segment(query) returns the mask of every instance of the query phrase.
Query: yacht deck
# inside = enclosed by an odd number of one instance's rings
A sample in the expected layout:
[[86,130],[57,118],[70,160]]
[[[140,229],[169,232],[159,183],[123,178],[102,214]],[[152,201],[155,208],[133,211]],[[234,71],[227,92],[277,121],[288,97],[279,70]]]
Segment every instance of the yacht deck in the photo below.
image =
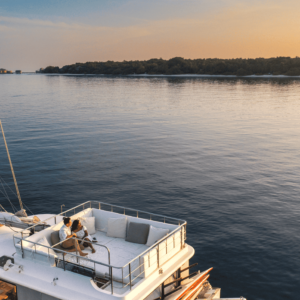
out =
[[[185,222],[172,218],[173,224],[166,222],[165,216],[162,221],[155,221],[152,214],[149,219],[140,217],[143,212],[135,212],[136,216],[129,215],[124,209],[122,214],[114,211],[119,207],[111,207],[110,211],[103,210],[103,203],[95,205],[89,202],[88,209],[86,203],[82,204],[82,209],[75,208],[57,215],[52,215],[46,222],[51,226],[28,237],[28,231],[11,228],[4,226],[0,228],[0,256],[6,255],[14,258],[15,265],[7,271],[0,268],[0,277],[12,282],[37,290],[37,286],[43,292],[60,299],[64,298],[81,299],[85,298],[94,299],[99,299],[99,291],[102,295],[100,299],[144,299],[180,267],[194,255],[194,249],[185,243]],[[53,255],[49,254],[52,247],[42,246],[40,240],[43,236],[49,241],[52,232],[61,228],[63,215],[70,216],[73,220],[79,217],[94,217],[96,230],[92,237],[96,237],[98,243],[94,244],[96,251],[93,255],[87,247],[84,251],[88,253],[88,257],[82,258],[73,253],[67,253],[64,257],[61,250]],[[129,222],[147,223],[156,227],[169,228],[170,233],[150,247],[146,245],[129,242],[122,238],[111,237],[107,235],[107,219],[112,218],[119,218],[126,217]],[[90,271],[90,275],[72,272],[70,266]],[[105,279],[109,282],[101,288],[97,284],[96,277]],[[38,215],[42,221],[48,216]],[[41,245],[46,251],[37,250]],[[62,297],[63,293],[67,297]]]

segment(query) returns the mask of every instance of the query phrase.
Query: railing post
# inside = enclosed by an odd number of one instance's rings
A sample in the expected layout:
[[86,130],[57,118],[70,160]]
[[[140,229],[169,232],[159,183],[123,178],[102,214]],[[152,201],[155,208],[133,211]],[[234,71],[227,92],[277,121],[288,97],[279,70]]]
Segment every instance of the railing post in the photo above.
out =
[[113,212],[113,206],[111,206],[111,212]]
[[111,279],[111,292],[113,295],[113,272],[112,267],[110,267]]
[[181,228],[181,232],[180,230],[181,233],[180,237],[181,235],[181,250],[183,247],[183,230],[182,232],[183,228],[182,226]]
[[91,207],[91,200],[90,202],[90,209]]
[[55,224],[57,224],[57,220],[55,215]]
[[166,241],[166,255],[168,252],[168,247],[167,238]]
[[[78,264],[78,253],[77,248],[75,245],[76,253],[76,260]],[[77,241],[78,247],[80,247],[79,242],[78,244],[78,240],[77,240],[76,239],[74,243],[76,246],[76,241]]]
[[130,285],[130,291],[132,287],[131,286],[131,263],[129,263],[129,271]]
[[101,205],[99,201],[99,211],[101,209]]
[[159,260],[159,243],[157,246],[157,259],[158,269],[160,267]]
[[21,248],[22,254],[22,258],[24,258],[23,244],[22,241],[23,243],[23,231],[21,234],[22,239],[21,240]]
[[138,210],[137,212],[137,219],[138,217]]

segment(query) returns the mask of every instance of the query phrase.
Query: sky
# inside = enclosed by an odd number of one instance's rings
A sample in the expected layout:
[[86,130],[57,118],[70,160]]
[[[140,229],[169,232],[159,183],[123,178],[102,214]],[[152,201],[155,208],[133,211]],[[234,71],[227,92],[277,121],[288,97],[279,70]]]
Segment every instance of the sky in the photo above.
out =
[[246,58],[288,56],[300,56],[300,0],[150,0],[10,0],[0,0],[0,68],[11,70],[33,71],[51,65],[60,67],[78,62],[116,60],[114,61],[133,60],[145,60],[153,58],[169,59],[173,57],[196,58]]

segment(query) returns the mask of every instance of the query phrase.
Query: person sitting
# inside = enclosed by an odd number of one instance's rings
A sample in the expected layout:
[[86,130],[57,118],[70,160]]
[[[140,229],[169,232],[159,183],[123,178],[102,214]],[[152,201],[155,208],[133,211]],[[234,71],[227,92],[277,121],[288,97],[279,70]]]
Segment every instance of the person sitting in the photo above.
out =
[[86,227],[81,224],[80,220],[74,220],[72,224],[71,231],[71,232],[76,234],[78,239],[82,239],[83,240],[78,242],[83,245],[85,247],[89,247],[92,249],[92,253],[95,253],[96,251],[93,246],[91,241],[92,239],[88,232]]
[[61,244],[62,248],[69,248],[73,246],[74,248],[66,250],[66,251],[71,252],[79,251],[80,256],[85,256],[89,254],[87,253],[81,252],[83,251],[81,250],[85,248],[79,244],[77,240],[72,238],[74,237],[76,238],[77,236],[74,232],[72,235],[71,231],[71,227],[72,223],[71,218],[67,217],[65,218],[64,219],[64,224],[59,231],[59,235],[60,241],[64,241]]

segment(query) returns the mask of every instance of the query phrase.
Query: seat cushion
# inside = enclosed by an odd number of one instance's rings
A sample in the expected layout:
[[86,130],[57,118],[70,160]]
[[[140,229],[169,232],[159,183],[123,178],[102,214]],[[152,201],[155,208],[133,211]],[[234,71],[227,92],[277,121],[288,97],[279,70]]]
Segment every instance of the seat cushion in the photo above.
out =
[[149,224],[140,223],[130,222],[128,227],[126,241],[139,244],[146,244],[148,236],[149,230]]
[[165,236],[169,233],[169,229],[166,229],[154,227],[151,224],[150,228],[147,243],[146,245],[150,247]]
[[51,240],[52,246],[53,246],[60,242],[59,233],[59,231],[53,231],[51,234]]
[[107,236],[109,237],[120,238],[125,239],[126,235],[127,219],[126,217],[122,218],[112,218],[108,219],[107,232]]
[[89,234],[91,235],[96,233],[95,226],[95,217],[80,217],[79,220],[80,220],[82,225],[86,227]]
[[62,244],[57,245],[56,244],[60,242],[59,233],[59,231],[53,231],[51,234],[51,242],[52,246],[56,245],[54,248],[53,246],[54,249],[63,250],[70,250],[74,248],[74,246],[72,246],[68,248],[64,248],[60,245]]

